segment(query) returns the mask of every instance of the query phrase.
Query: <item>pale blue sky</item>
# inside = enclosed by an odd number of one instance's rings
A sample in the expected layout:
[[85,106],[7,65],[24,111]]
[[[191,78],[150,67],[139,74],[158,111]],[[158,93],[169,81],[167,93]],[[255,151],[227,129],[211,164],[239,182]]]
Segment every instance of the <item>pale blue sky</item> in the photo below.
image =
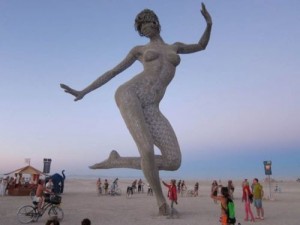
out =
[[[53,158],[51,173],[65,169],[67,174],[88,174],[103,176],[111,174],[123,176],[138,174],[132,170],[89,170],[88,166],[104,160],[112,149],[116,149],[123,156],[138,156],[138,151],[122,119],[114,100],[114,93],[118,86],[143,69],[138,62],[104,86],[86,96],[82,101],[76,102],[59,87],[59,83],[65,83],[76,89],[81,89],[121,61],[132,47],[146,43],[148,39],[140,37],[134,29],[135,15],[145,8],[153,9],[159,17],[162,28],[162,36],[167,43],[181,42],[194,43],[201,37],[206,25],[200,11],[201,1],[157,0],[116,0],[80,1],[0,0],[0,174],[25,165],[24,158],[31,158],[32,166],[42,169],[42,158]],[[300,44],[299,20],[300,0],[265,0],[228,1],[206,0],[205,4],[213,19],[213,28],[210,43],[205,51],[188,55],[181,55],[181,62],[161,104],[161,109],[175,129],[182,151],[183,161],[182,166],[178,171],[166,174],[177,177],[222,178],[264,177],[263,160],[272,160],[274,178],[295,178],[300,176]]]

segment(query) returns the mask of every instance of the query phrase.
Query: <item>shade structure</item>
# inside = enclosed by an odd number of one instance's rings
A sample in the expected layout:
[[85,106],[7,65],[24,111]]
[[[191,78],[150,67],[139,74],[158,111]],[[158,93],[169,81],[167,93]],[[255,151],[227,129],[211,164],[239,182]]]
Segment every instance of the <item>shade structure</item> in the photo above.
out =
[[[11,175],[15,176],[15,178],[11,177],[8,184],[7,189],[7,194],[11,196],[28,196],[32,191],[34,194],[37,186],[37,182],[40,176],[45,176],[45,174],[39,170],[29,165],[24,167],[23,167],[10,172],[5,174],[11,176]],[[30,180],[32,181],[22,182],[21,183],[21,178],[24,178],[24,175],[30,175],[31,179]]]
[[10,172],[5,174],[6,175],[13,174],[17,174],[15,173],[20,174],[20,173],[23,174],[29,174],[33,175],[36,174],[40,175],[44,175],[41,171],[29,165],[24,167],[23,167]]

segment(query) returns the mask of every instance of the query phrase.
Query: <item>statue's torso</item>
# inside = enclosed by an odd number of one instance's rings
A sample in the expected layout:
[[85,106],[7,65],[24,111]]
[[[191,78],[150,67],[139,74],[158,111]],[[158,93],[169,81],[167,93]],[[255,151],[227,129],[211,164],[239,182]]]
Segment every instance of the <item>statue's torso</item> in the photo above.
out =
[[174,46],[165,44],[161,44],[157,45],[153,44],[147,44],[149,45],[142,46],[138,48],[138,59],[143,65],[144,69],[141,73],[137,75],[127,82],[120,87],[122,89],[124,88],[128,90],[133,91],[137,94],[142,104],[148,104],[159,103],[163,97],[166,89],[168,85],[171,81],[175,75],[176,67],[180,62],[180,57],[176,52]]

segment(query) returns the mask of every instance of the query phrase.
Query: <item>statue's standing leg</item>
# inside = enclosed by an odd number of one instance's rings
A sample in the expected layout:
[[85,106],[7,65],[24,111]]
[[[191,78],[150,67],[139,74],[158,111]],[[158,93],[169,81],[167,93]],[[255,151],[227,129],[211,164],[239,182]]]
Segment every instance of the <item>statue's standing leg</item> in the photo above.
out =
[[[165,198],[163,194],[159,176],[159,169],[163,168],[162,164],[166,163],[170,170],[175,170],[179,168],[181,160],[181,156],[179,146],[175,134],[168,121],[160,113],[157,105],[152,105],[143,108],[139,99],[133,94],[129,92],[119,92],[116,96],[116,100],[123,118],[138,148],[141,158],[141,167],[145,177],[154,191],[159,208],[160,214],[169,214]],[[159,147],[162,153],[161,162],[156,162],[157,159],[154,154],[154,144]],[[169,149],[165,148],[166,143],[170,143],[170,140],[176,146],[175,151],[171,148]],[[160,140],[164,140],[163,131],[169,131],[168,138],[165,143]]]
[[[155,159],[156,165],[159,170],[165,170],[172,171],[176,170],[180,167],[181,163],[181,154],[178,142],[175,134],[169,122],[160,112],[158,107],[154,105],[149,106],[144,108],[143,112],[145,116],[148,127],[154,141],[155,146],[157,146],[161,152],[161,157]],[[172,214],[172,207],[170,210],[165,202],[163,205],[159,205],[159,210],[160,214]]]

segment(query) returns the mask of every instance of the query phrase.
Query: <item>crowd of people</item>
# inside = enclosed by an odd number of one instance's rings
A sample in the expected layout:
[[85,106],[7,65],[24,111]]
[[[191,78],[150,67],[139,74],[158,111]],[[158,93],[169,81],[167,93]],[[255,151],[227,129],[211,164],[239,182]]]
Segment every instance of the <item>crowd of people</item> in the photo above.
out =
[[[263,195],[264,195],[262,186],[256,177],[250,187],[248,179],[244,180],[241,185],[242,189],[242,194],[241,199],[244,204],[244,208],[245,214],[244,221],[248,221],[253,222],[264,219],[264,210],[262,204]],[[229,224],[227,222],[228,217],[227,212],[227,201],[235,201],[234,190],[235,192],[235,187],[232,180],[228,180],[227,185],[222,185],[220,181],[214,180],[211,185],[211,197],[216,205],[219,201],[221,204],[221,214],[220,223],[225,225]],[[199,182],[195,182],[193,189],[189,189],[186,184],[185,180],[177,180],[173,179],[168,183],[162,180],[162,184],[168,188],[167,196],[170,201],[171,212],[174,212],[174,204],[178,204],[178,195],[182,197],[190,193],[190,195],[195,197],[199,196]],[[144,182],[140,179],[135,179],[130,187],[133,192],[143,193]],[[102,188],[101,178],[97,179],[97,189]],[[103,187],[104,189],[108,189],[109,184],[106,178]],[[252,211],[252,204],[255,207],[257,216],[256,217]],[[148,183],[148,193],[151,188]]]
[[[252,184],[245,178],[241,185],[242,189],[242,194],[241,199],[243,203],[245,215],[244,216],[244,221],[254,222],[260,220],[264,220],[264,210],[262,202],[264,195],[263,187],[257,178],[254,178]],[[227,184],[223,185],[221,181],[214,180],[211,185],[211,194],[210,196],[216,204],[220,201],[221,209],[220,223],[223,225],[228,225],[228,209],[227,202],[236,200],[234,195],[235,187],[232,180],[228,180]],[[195,182],[193,189],[188,188],[185,181],[173,179],[169,182],[162,181],[163,186],[168,188],[167,196],[170,201],[170,213],[177,212],[174,208],[175,204],[178,204],[178,196],[185,196],[188,190],[192,191],[192,196],[196,197],[199,196],[199,182]],[[38,203],[38,208],[40,211],[45,201],[45,196],[52,193],[53,185],[52,180],[48,178],[47,182],[39,178],[35,198]],[[116,188],[118,184],[118,178],[114,179],[111,184],[105,178],[103,184],[100,178],[98,178],[96,184],[98,193],[105,194],[109,193],[109,189]],[[130,186],[134,192],[140,193],[144,193],[144,187],[145,183],[140,179],[134,179]],[[0,193],[3,195],[3,190],[8,183],[8,179],[1,179]],[[47,220],[47,225],[59,225],[59,221],[56,218]],[[92,223],[87,217],[82,221],[82,225],[88,225]],[[147,184],[148,188],[147,195],[151,192],[152,195],[152,190],[149,184]]]
[[106,195],[115,193],[118,187],[118,178],[117,178],[113,181],[111,185],[109,183],[107,179],[105,179],[103,185],[101,179],[102,178],[98,178],[97,182],[96,183],[97,191],[98,195],[102,195],[102,194]]
[[[182,197],[187,195],[196,197],[199,193],[199,182],[196,182],[193,188],[192,189],[188,189],[186,185],[184,180],[180,180],[175,184],[177,193],[181,195]],[[144,193],[144,187],[146,184],[147,188],[147,195],[153,195],[153,191],[152,188],[149,183],[145,184],[142,180],[143,179],[135,179],[131,184],[131,185],[127,187],[127,192],[129,189],[132,193]],[[109,190],[114,190],[117,185],[118,178],[116,178],[111,185],[107,179],[106,178],[102,184],[102,182],[101,178],[98,178],[96,182],[96,187],[98,195],[104,194],[105,195],[109,194]]]
[[[102,183],[101,178],[98,178],[96,182],[96,186],[98,195],[104,194],[105,195],[109,194],[110,192],[115,190],[118,186],[118,178],[117,178],[110,184],[106,178],[104,181],[104,183]],[[136,192],[139,193],[144,193],[144,189],[145,183],[141,180],[143,179],[135,179],[130,186],[127,187],[127,191],[130,191],[132,194]],[[150,185],[148,183],[147,185],[148,189],[147,191],[147,195],[153,195],[153,191]]]
[[0,195],[2,196],[7,195],[8,189],[11,188],[28,187],[29,187],[34,184],[34,181],[27,179],[20,173],[18,175],[17,173],[13,176],[7,176],[0,179]]
[[[262,200],[264,195],[263,186],[259,182],[258,178],[254,178],[252,183],[250,187],[250,185],[247,178],[242,183],[242,201],[244,204],[244,208],[245,214],[244,221],[249,221],[254,222],[258,220],[264,220],[264,209],[262,204]],[[235,188],[234,187],[233,182],[229,179],[227,186],[223,186],[214,180],[211,186],[211,197],[214,201],[216,203],[219,201],[221,205],[221,209],[220,224],[225,225],[232,224],[228,222],[228,201],[233,201],[234,199],[233,193]],[[255,218],[253,213],[251,204],[253,204],[256,210],[257,215]],[[218,194],[220,189],[220,195]]]
[[10,195],[10,190],[16,190],[29,191],[36,188],[38,184],[39,179],[39,175],[35,174],[30,176],[25,175],[25,176],[21,173],[16,173],[13,175],[9,175],[5,177],[0,178],[0,196]]

